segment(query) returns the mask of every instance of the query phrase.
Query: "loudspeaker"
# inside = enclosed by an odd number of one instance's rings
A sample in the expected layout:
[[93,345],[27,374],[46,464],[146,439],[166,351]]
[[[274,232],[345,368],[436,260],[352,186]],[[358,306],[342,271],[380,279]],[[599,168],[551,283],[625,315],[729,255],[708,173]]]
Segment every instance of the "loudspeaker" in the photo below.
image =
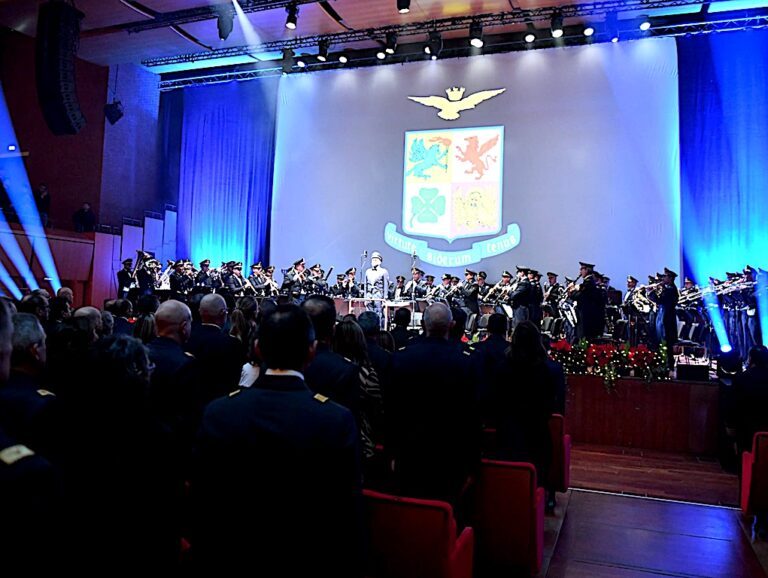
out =
[[118,121],[124,116],[124,110],[121,101],[112,101],[114,102],[104,105],[104,112],[105,116],[112,126]]
[[709,366],[705,364],[700,365],[696,364],[680,364],[678,363],[676,367],[676,376],[677,380],[686,381],[697,381],[704,382],[709,381]]
[[81,111],[76,90],[75,67],[75,57],[79,39],[80,21],[85,15],[64,1],[50,0],[40,6],[38,16],[36,46],[36,80],[39,104],[47,125],[54,135],[76,134],[85,126],[86,120]]

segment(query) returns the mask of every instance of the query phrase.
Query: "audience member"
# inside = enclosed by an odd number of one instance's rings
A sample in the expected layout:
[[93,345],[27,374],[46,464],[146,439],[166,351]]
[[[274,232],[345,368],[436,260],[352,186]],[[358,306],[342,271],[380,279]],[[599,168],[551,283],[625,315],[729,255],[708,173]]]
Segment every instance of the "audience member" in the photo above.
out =
[[47,325],[48,321],[50,307],[49,302],[49,297],[41,292],[33,292],[23,298],[22,299],[18,306],[19,313],[29,313],[36,316],[44,328]]
[[406,345],[407,343],[414,335],[408,328],[411,322],[412,315],[410,309],[403,307],[396,309],[394,316],[394,328],[390,330],[395,342],[395,350],[398,350]]
[[468,352],[463,352],[447,339],[453,325],[451,311],[445,304],[435,303],[427,308],[424,314],[425,337],[395,353],[392,358],[392,375],[385,394],[388,449],[394,458],[394,473],[397,490],[401,495],[444,500],[457,505],[468,478],[479,462],[481,429],[476,413],[473,384]]
[[114,321],[113,334],[118,335],[134,335],[134,324],[130,322],[133,312],[133,307],[131,301],[127,299],[120,299],[116,300],[112,311],[115,318]]
[[51,197],[46,184],[41,182],[38,187],[34,192],[35,203],[39,214],[42,226],[47,228],[49,225],[49,220]]
[[106,310],[101,310],[102,321],[102,325],[101,336],[107,337],[113,334],[114,324],[114,316],[110,312]]
[[84,317],[88,322],[88,326],[91,337],[91,341],[95,342],[102,337],[103,324],[101,312],[94,307],[86,306],[76,310],[73,316],[74,318]]
[[381,332],[380,327],[380,320],[377,314],[372,311],[366,311],[361,313],[357,321],[365,336],[370,364],[375,369],[383,388],[388,377],[389,368],[391,361],[391,353],[382,348],[377,342]]
[[92,210],[89,202],[84,202],[81,208],[73,214],[72,219],[75,231],[80,232],[91,232],[95,231],[96,221],[96,215]]
[[249,567],[253,572],[289,576],[322,576],[347,577],[361,575],[361,497],[358,452],[358,432],[352,413],[320,394],[313,394],[304,382],[301,372],[313,358],[315,344],[313,327],[307,315],[295,305],[283,305],[262,321],[257,348],[268,369],[253,386],[212,402],[205,411],[197,445],[195,474],[190,482],[195,511],[192,540],[195,569],[222,575],[235,574]]

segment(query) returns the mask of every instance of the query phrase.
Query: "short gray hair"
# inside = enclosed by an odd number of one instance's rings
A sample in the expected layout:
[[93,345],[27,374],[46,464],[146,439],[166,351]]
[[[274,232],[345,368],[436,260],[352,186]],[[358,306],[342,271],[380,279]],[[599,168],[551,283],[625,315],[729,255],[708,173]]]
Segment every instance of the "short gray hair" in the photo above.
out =
[[13,316],[13,331],[12,342],[14,354],[22,353],[28,350],[31,346],[41,344],[45,342],[46,336],[42,326],[35,315],[28,313],[18,313]]

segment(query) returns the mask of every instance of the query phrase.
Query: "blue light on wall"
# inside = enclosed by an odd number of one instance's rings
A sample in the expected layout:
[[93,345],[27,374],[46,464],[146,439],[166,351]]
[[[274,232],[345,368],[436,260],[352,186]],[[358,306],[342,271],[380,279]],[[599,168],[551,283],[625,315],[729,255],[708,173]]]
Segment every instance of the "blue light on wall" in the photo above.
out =
[[757,304],[760,326],[762,330],[762,344],[768,347],[768,272],[760,272],[757,277]]
[[[34,243],[37,258],[54,291],[62,287],[59,277],[36,206],[24,165],[21,157],[10,157],[3,162],[4,182],[7,193],[19,217],[20,222],[30,240],[37,238],[46,239],[46,242]],[[37,289],[39,286],[15,239],[9,235],[3,247],[18,271],[22,276],[30,289]],[[0,142],[16,142],[15,134],[1,85],[0,88]],[[7,221],[3,215],[0,225],[7,229]]]
[[18,300],[22,298],[22,293],[13,280],[11,276],[5,267],[0,262],[0,282],[6,287],[13,297]]

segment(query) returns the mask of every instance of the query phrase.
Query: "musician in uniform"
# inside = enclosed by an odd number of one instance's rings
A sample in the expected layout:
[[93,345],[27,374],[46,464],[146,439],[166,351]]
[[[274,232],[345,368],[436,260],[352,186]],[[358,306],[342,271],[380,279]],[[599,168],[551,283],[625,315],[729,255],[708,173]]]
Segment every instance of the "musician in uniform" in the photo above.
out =
[[441,278],[441,284],[436,290],[434,295],[436,299],[447,299],[448,295],[451,290],[451,279],[452,277],[450,273],[444,273]]
[[513,329],[518,324],[529,319],[530,315],[530,310],[529,308],[532,290],[530,281],[528,279],[528,268],[519,266],[516,266],[516,282],[514,287],[511,291],[508,299],[513,311],[513,315],[512,319]]
[[[388,297],[389,279],[389,272],[382,265],[383,260],[381,254],[377,251],[373,251],[371,255],[371,267],[365,271],[365,298],[372,300],[366,302],[366,308],[370,311],[374,311],[379,315],[379,319],[383,322],[384,318],[383,313],[383,305],[381,300]],[[373,301],[373,299],[379,299],[379,301]]]
[[596,280],[593,274],[594,264],[580,262],[579,276],[583,283],[572,288],[569,296],[576,304],[577,321],[576,326],[576,341],[585,338],[589,340],[598,338],[602,336],[605,323],[605,311],[606,299],[605,294],[597,285]]
[[652,301],[657,304],[656,327],[656,335],[659,342],[666,341],[668,362],[669,368],[674,366],[673,347],[678,340],[677,329],[677,325],[676,308],[679,298],[678,290],[674,283],[677,274],[669,269],[665,267],[659,291],[652,291],[648,294],[648,298]]
[[305,268],[305,262],[302,257],[294,262],[292,266],[285,274],[281,288],[281,293],[285,293],[297,300],[299,300],[304,291],[304,283],[306,279]]
[[212,290],[221,286],[221,282],[218,276],[214,277],[210,270],[210,259],[205,259],[199,263],[200,269],[195,278],[195,286]]
[[243,263],[237,261],[232,268],[232,274],[228,277],[227,284],[227,288],[233,297],[241,297],[245,294],[246,284],[245,279],[242,274]]
[[400,301],[408,299],[410,295],[406,290],[405,281],[405,277],[399,274],[396,278],[396,283],[389,291],[388,298],[393,301]]
[[508,271],[504,270],[501,275],[501,280],[487,293],[485,300],[490,301],[492,300],[496,302],[495,312],[509,316],[501,304],[508,304],[508,299],[513,287],[511,280],[513,275]]
[[152,255],[143,251],[139,253],[140,263],[135,273],[136,283],[138,290],[138,296],[151,295],[154,289],[154,277],[153,272],[149,269],[148,264],[152,259]]
[[360,298],[360,291],[359,286],[356,282],[356,267],[350,267],[345,273],[346,277],[344,285],[345,285],[345,290],[344,297],[349,298]]
[[465,271],[465,279],[461,286],[459,293],[460,303],[457,304],[463,308],[468,315],[472,313],[476,314],[479,313],[478,299],[479,291],[479,287],[475,279],[477,273],[474,271],[467,268]]
[[171,294],[171,298],[180,301],[185,301],[187,294],[191,288],[192,284],[192,281],[189,276],[184,273],[184,260],[177,260],[174,264],[174,271],[169,278]]
[[336,283],[330,287],[330,292],[333,297],[343,297],[345,293],[345,286],[344,281],[347,276],[343,273],[339,273],[336,277]]
[[409,299],[413,300],[424,297],[426,293],[425,283],[423,279],[424,271],[416,267],[412,268],[412,278],[405,286],[404,290]]
[[324,278],[324,271],[319,263],[317,263],[310,268],[309,273],[304,285],[306,294],[310,295],[315,294],[320,295],[324,295],[328,293],[328,285]]
[[564,290],[562,286],[557,279],[559,274],[552,272],[547,272],[547,282],[544,286],[544,290],[543,299],[544,307],[549,315],[553,317],[559,317],[559,301],[563,298]]
[[263,272],[263,266],[261,262],[258,262],[251,265],[251,273],[248,277],[249,282],[256,294],[260,296],[264,294],[264,288],[266,284],[266,278]]
[[479,271],[477,276],[478,296],[478,300],[484,300],[491,288],[487,283],[487,273],[484,271]]
[[430,274],[431,275],[425,275],[425,281],[424,285],[425,291],[425,298],[430,299],[434,297],[434,294],[437,288],[434,284],[435,276]]
[[541,275],[536,269],[530,269],[528,272],[528,280],[530,284],[529,303],[529,318],[538,328],[541,325],[542,313],[541,307],[543,302],[543,291],[540,283]]
[[133,262],[133,258],[127,258],[122,262],[123,268],[117,274],[118,299],[127,299],[129,291],[134,280],[132,272]]
[[762,345],[762,339],[761,330],[757,314],[757,306],[756,283],[757,271],[752,267],[748,265],[743,269],[744,277],[744,288],[742,291],[742,301],[744,305],[746,318],[745,327],[745,342],[749,345],[748,350],[755,346]]

